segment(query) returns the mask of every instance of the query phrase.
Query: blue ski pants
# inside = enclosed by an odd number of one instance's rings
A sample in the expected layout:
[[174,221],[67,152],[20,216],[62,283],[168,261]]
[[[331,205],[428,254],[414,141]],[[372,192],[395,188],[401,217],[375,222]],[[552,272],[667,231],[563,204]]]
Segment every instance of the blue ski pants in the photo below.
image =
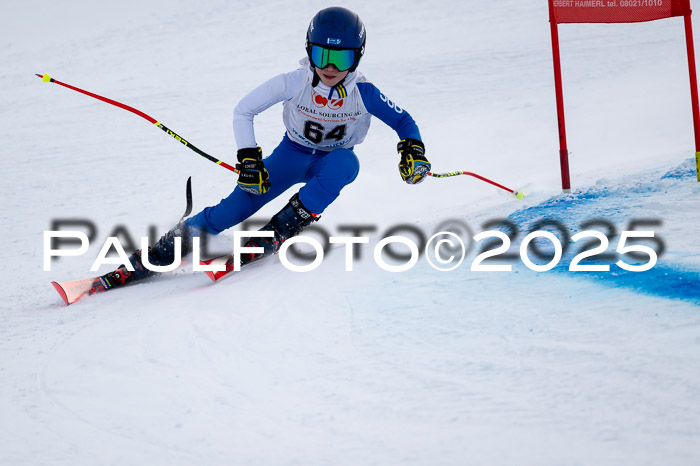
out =
[[339,195],[342,188],[354,181],[359,171],[359,160],[351,149],[340,148],[329,152],[317,151],[302,146],[292,141],[285,135],[282,141],[264,161],[264,166],[268,170],[271,187],[267,193],[258,195],[249,193],[238,187],[218,204],[204,209],[196,215],[186,220],[185,225],[210,234],[217,234],[244,221],[266,204],[280,195],[293,185],[300,183],[306,183],[299,191],[300,201],[307,209],[316,214],[321,214]]

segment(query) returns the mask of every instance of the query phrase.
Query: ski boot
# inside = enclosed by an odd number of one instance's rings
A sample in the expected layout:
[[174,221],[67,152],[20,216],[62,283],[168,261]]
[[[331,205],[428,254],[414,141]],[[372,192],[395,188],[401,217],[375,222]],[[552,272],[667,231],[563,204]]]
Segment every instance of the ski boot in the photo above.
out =
[[[172,264],[175,258],[175,238],[180,236],[181,240],[180,257],[182,258],[192,252],[191,229],[187,227],[181,222],[162,236],[154,246],[148,248],[148,262],[153,265],[160,266]],[[129,261],[135,270],[133,271],[128,270],[125,264],[101,277],[105,281],[108,288],[120,286],[145,279],[158,273],[148,269],[142,262],[142,250],[137,250],[129,257]]]
[[293,196],[285,207],[271,218],[271,220],[263,227],[258,231],[273,231],[274,237],[266,237],[254,238],[248,241],[245,245],[247,247],[262,247],[265,252],[254,254],[245,254],[241,256],[242,265],[258,260],[261,258],[277,253],[284,241],[299,234],[303,229],[320,218],[320,216],[309,211],[301,202],[298,193]]

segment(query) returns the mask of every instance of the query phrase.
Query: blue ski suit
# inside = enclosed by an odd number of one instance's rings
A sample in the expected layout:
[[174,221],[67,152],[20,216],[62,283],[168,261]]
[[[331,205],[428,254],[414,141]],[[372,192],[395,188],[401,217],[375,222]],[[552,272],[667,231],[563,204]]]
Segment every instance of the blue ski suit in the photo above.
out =
[[352,148],[365,139],[372,114],[396,131],[400,139],[410,138],[421,139],[418,127],[409,113],[397,106],[386,97],[358,71],[350,72],[341,83],[331,88],[320,82],[314,87],[314,72],[305,58],[299,69],[270,79],[242,99],[234,111],[234,132],[238,148],[257,147],[253,127],[254,116],[279,102],[283,102],[283,116],[286,132],[281,142],[264,161],[271,185],[269,192],[258,195],[247,192],[238,187],[217,205],[206,208],[185,222],[186,226],[211,234],[217,234],[240,223],[295,184],[306,183],[299,191],[300,202],[311,212],[319,215],[338,197],[343,187],[354,181],[359,171],[359,161]]

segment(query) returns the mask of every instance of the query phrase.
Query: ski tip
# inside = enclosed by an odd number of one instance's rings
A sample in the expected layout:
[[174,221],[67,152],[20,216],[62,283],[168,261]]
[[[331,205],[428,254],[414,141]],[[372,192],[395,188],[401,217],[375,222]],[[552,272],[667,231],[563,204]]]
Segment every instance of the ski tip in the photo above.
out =
[[69,300],[65,291],[62,286],[58,283],[54,281],[50,282],[59,294],[67,306],[70,304]]
[[[213,270],[204,270],[207,276],[214,282],[218,281],[229,273],[229,271],[223,270],[211,271]],[[221,257],[204,260],[200,260],[200,265],[209,265],[218,259],[221,259],[227,256],[221,256]]]
[[[216,282],[217,278],[214,272],[209,270],[205,270],[206,275],[213,281],[211,282]],[[200,261],[200,265],[208,265],[212,263],[215,259],[210,259],[208,260],[204,260]]]

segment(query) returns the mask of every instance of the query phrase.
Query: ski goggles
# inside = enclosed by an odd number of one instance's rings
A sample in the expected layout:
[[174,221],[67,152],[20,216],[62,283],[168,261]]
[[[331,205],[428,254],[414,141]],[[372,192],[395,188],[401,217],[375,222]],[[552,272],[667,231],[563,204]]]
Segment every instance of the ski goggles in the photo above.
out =
[[335,66],[340,71],[345,71],[351,68],[355,63],[357,51],[353,49],[345,49],[341,50],[324,48],[324,47],[316,45],[311,45],[311,51],[310,55],[312,63],[321,70],[330,64]]

